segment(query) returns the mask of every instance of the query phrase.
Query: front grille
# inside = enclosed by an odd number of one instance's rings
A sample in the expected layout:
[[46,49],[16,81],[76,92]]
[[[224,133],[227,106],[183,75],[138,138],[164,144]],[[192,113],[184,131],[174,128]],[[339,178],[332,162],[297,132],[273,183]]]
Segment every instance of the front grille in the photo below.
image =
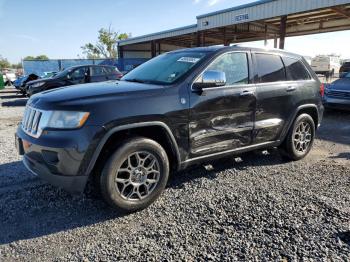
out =
[[31,107],[27,106],[25,110],[24,115],[22,122],[22,128],[24,132],[31,136],[36,137],[40,135],[38,131],[39,129],[39,124],[42,116],[42,112],[38,110]]
[[332,97],[346,99],[350,99],[350,91],[344,91],[330,90],[329,92],[328,90],[327,96]]

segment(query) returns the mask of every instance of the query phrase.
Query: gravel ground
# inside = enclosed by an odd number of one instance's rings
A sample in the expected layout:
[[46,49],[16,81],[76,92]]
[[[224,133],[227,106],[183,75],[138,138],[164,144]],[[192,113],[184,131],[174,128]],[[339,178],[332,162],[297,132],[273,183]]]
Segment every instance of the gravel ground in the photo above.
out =
[[0,261],[61,261],[160,260],[193,260],[308,261],[350,261],[350,114],[336,111],[327,112],[313,150],[307,158],[298,162],[284,162],[276,152],[247,154],[239,158],[226,159],[179,173],[172,177],[167,188],[158,201],[146,210],[123,217],[109,208],[103,201],[80,195],[71,195],[42,182],[25,170],[14,148],[13,136],[24,109],[25,99],[17,97],[9,89],[0,92],[0,187]]

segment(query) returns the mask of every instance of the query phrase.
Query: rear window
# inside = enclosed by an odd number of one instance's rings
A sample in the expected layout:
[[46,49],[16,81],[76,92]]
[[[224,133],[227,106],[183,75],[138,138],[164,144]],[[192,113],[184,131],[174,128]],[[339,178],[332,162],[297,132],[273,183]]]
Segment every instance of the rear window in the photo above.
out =
[[92,66],[91,69],[90,75],[93,76],[100,76],[104,75],[103,67],[97,66]]
[[287,80],[310,80],[311,78],[303,63],[299,60],[287,57],[284,57],[282,58],[285,65],[286,70]]
[[116,67],[104,67],[105,71],[109,74],[112,74],[116,72],[120,72],[119,71]]
[[258,75],[258,81],[261,83],[272,82],[285,81],[286,79],[285,69],[280,56],[271,54],[256,54],[257,65]]

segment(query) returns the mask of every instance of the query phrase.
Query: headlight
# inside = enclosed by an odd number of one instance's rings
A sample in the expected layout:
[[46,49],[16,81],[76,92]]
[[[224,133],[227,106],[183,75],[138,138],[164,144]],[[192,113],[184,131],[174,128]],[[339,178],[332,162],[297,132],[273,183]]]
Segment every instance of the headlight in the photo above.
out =
[[37,82],[39,83],[35,83],[30,86],[34,88],[42,86],[46,83],[44,82]]
[[64,111],[52,111],[48,122],[47,125],[48,128],[54,128],[65,129],[78,128],[84,125],[89,116],[89,112],[84,112]]

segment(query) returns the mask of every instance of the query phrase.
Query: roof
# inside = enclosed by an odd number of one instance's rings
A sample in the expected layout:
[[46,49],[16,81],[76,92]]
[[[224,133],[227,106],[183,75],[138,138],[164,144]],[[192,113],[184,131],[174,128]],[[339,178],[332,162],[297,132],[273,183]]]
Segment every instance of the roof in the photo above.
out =
[[218,46],[200,47],[188,48],[175,50],[170,52],[170,53],[183,52],[181,51],[192,52],[217,52],[238,51],[251,51],[268,53],[285,55],[291,57],[300,58],[304,56],[298,54],[289,52],[281,49],[269,48],[262,48],[243,46],[237,45],[233,45],[231,46]]
[[186,33],[192,33],[197,32],[197,24],[192,24],[192,25],[180,27],[173,29],[166,30],[154,33],[144,35],[130,38],[118,41],[119,44],[122,45],[125,43],[131,44],[135,42],[139,42],[136,40],[145,39],[149,41],[165,37],[169,37],[179,35]]
[[260,1],[255,1],[251,3],[241,5],[234,7],[221,10],[205,14],[197,16],[196,18],[199,19],[206,17],[207,17],[224,13],[234,11],[260,5],[263,4],[275,1],[277,0],[258,0]]
[[[350,4],[350,0],[266,0],[261,0],[250,3],[197,16],[197,24],[177,28],[127,39],[119,41],[119,45],[122,46],[139,43],[143,43],[161,39],[172,38],[184,36],[190,36],[197,32],[212,29],[218,30],[224,27],[274,19],[285,15],[292,16],[294,20],[301,16],[302,13],[319,12],[322,8],[324,13],[327,8]],[[335,26],[341,27],[343,24],[339,25],[342,21],[335,21],[335,22],[325,19],[323,27],[324,28]],[[338,17],[343,17],[344,21],[349,15],[347,11],[338,10]],[[310,28],[310,26],[307,22],[305,26],[305,31],[321,31],[321,29]],[[273,28],[278,32],[278,27],[276,26]],[[320,14],[321,18],[326,14]],[[300,31],[296,30],[295,35]],[[346,24],[343,28],[347,28]]]

